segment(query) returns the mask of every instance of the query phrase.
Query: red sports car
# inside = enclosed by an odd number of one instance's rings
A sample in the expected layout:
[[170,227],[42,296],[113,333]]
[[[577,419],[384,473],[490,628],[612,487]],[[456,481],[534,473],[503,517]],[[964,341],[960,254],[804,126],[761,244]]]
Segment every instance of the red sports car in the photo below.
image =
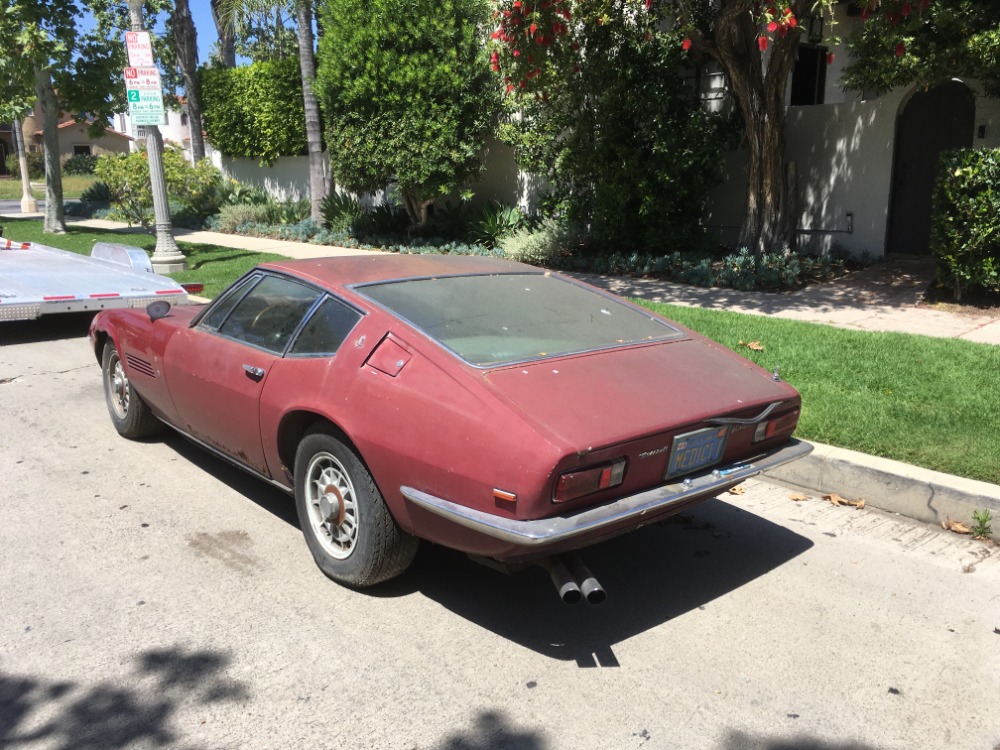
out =
[[389,254],[262,264],[207,305],[111,310],[96,315],[89,335],[102,368],[106,399],[113,425],[127,439],[148,436],[167,424],[200,445],[293,494],[305,539],[322,572],[345,585],[368,587],[404,572],[423,538],[508,567],[531,563],[547,566],[566,601],[601,601],[605,594],[577,557],[562,554],[664,518],[719,493],[767,468],[801,457],[812,447],[791,437],[799,416],[800,396],[790,385],[723,347],[638,306],[570,278],[514,262],[481,258]]

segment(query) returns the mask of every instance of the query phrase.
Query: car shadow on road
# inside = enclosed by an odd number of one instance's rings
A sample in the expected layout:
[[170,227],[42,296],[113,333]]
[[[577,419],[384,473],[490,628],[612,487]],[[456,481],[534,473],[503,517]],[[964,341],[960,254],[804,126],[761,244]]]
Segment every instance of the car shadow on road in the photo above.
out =
[[384,596],[416,590],[451,611],[511,641],[553,659],[575,661],[581,667],[618,667],[614,645],[691,611],[709,609],[711,602],[789,562],[812,546],[810,540],[729,503],[712,499],[686,514],[583,550],[580,554],[607,592],[607,602],[600,606],[562,604],[546,573],[534,567],[512,576],[478,565],[459,553],[425,543],[407,575],[378,589]]
[[178,433],[170,430],[163,437],[163,442],[176,452],[181,459],[192,464],[191,471],[199,469],[211,475],[247,499],[295,528],[299,528],[295,505],[290,495],[254,476],[188,440]]
[[[359,595],[394,598],[420,593],[451,612],[528,649],[554,659],[577,662],[580,667],[619,667],[614,645],[692,611],[708,609],[711,602],[789,562],[812,546],[811,540],[730,503],[712,499],[681,515],[583,550],[580,555],[609,594],[605,605],[563,605],[545,571],[533,566],[511,576],[476,563],[463,554],[425,541],[407,573],[382,585],[360,591]],[[294,504],[288,495],[203,450],[175,433],[164,438],[181,458],[213,476],[277,518],[299,528]]]

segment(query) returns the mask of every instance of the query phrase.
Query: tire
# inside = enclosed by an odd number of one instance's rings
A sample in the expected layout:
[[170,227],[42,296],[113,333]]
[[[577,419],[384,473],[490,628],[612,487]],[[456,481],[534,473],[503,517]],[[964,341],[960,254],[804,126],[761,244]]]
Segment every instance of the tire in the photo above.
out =
[[375,482],[357,454],[328,429],[318,429],[307,434],[298,446],[294,468],[296,509],[305,540],[319,568],[334,581],[355,588],[369,587],[402,574],[413,560],[419,543],[418,539],[402,531],[393,519]]
[[118,352],[112,342],[108,341],[105,345],[102,356],[102,376],[106,403],[112,423],[119,434],[129,439],[138,439],[150,436],[162,431],[164,425],[152,412],[148,406],[134,389],[126,374]]

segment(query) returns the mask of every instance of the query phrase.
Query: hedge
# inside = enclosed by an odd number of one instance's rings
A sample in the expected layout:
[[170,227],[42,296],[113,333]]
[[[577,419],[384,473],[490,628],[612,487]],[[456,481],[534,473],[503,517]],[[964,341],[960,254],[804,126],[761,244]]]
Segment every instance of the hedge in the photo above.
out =
[[937,261],[937,278],[940,283],[951,288],[956,302],[971,289],[979,288],[995,293],[1000,291],[1000,149],[960,149],[942,152],[933,200],[930,248]]
[[270,166],[281,156],[303,155],[307,152],[300,67],[297,57],[263,62],[237,68],[203,67],[199,72],[204,126],[208,139],[219,151],[228,156],[258,159],[261,165]]

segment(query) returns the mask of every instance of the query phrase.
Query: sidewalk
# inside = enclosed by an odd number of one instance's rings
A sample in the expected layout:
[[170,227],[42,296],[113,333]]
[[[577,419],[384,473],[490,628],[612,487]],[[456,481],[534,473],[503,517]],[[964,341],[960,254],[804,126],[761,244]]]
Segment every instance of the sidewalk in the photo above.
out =
[[[759,293],[722,289],[708,289],[651,279],[569,274],[625,297],[801,320],[860,330],[898,332],[959,339],[1000,346],[1000,311],[953,312],[918,306],[934,276],[933,263],[927,258],[902,258],[857,271],[835,280],[789,293]],[[1000,542],[1000,487],[826,445],[816,444],[813,454],[769,473],[769,477],[815,494],[835,493],[850,499],[864,498],[871,506],[938,525],[949,519],[970,522],[974,510],[989,509],[996,520],[994,538]],[[294,259],[367,254],[371,251],[188,230],[174,230],[181,242],[203,243],[285,255]],[[121,224],[99,220],[73,221],[76,226],[123,229]]]
[[[981,311],[953,312],[918,306],[934,277],[933,261],[929,258],[908,257],[868,267],[829,282],[816,284],[791,293],[743,292],[731,289],[703,288],[654,279],[618,277],[586,274],[568,274],[622,296],[681,305],[748,313],[813,322],[860,330],[901,332],[1000,345],[1000,309],[993,314]],[[175,228],[174,235],[182,242],[209,244],[280,254],[299,259],[368,254],[372,251]],[[101,220],[71,221],[74,225],[123,230],[123,224]]]

